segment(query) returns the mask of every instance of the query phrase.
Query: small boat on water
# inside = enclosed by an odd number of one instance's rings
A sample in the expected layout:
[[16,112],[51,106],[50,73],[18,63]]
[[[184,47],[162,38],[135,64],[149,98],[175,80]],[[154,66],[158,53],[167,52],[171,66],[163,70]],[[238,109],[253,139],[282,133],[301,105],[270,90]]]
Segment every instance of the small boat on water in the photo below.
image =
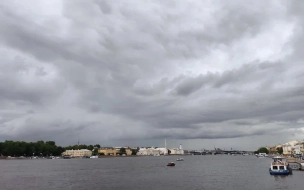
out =
[[175,163],[174,162],[170,162],[166,165],[169,166],[175,166]]
[[287,175],[292,174],[292,170],[289,166],[289,164],[285,161],[282,160],[285,159],[285,158],[277,156],[278,157],[273,157],[273,162],[271,162],[271,167],[270,165],[269,171],[270,175]]
[[184,161],[184,159],[182,158],[177,158],[176,162],[177,161]]
[[65,155],[64,154],[63,159],[71,159],[71,156],[69,155]]
[[260,153],[255,155],[259,158],[264,158],[269,156],[265,153]]

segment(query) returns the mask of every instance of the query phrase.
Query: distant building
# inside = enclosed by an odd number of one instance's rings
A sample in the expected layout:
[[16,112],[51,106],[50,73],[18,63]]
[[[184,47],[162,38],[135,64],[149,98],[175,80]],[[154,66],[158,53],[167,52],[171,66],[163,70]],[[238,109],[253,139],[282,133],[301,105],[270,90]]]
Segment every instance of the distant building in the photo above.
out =
[[161,151],[162,150],[156,149],[152,147],[153,148],[140,148],[137,153],[137,155],[142,156],[158,156],[164,153]]
[[165,147],[163,148],[153,148],[155,147],[147,148],[140,148],[137,153],[137,155],[144,155],[155,156],[164,155],[168,155],[167,142],[165,138]]
[[180,144],[179,148],[174,148],[169,150],[171,151],[170,154],[173,155],[184,155],[184,151],[181,144]]
[[[120,151],[121,147],[114,147],[116,148],[110,147],[104,147],[99,149],[98,150],[98,154],[102,154],[108,156],[118,156],[116,155],[120,153]],[[128,156],[132,155],[132,150],[128,147],[122,147],[125,148],[126,154]]]
[[61,154],[63,155],[61,156],[65,156],[78,157],[88,157],[92,156],[92,151],[87,149],[81,149],[79,150],[67,150]]
[[277,146],[269,146],[267,147],[266,147],[269,152],[269,154],[276,154],[277,152]]
[[288,155],[301,154],[300,147],[300,142],[295,140],[293,141],[291,141],[282,145],[283,151],[283,155]]
[[118,150],[112,147],[105,147],[103,148],[99,148],[98,150],[98,154],[102,154],[108,156],[116,156],[116,154],[120,152],[119,148]]
[[160,151],[160,155],[168,155],[168,149],[166,148],[156,148],[156,150]]
[[304,156],[304,140],[303,140],[298,143],[298,144],[300,148],[301,155]]

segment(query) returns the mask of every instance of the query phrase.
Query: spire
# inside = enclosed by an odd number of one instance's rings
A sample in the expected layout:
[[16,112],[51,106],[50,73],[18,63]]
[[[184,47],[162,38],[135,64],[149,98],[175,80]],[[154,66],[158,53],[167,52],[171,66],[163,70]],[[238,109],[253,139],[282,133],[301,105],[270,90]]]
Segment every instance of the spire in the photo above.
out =
[[168,155],[168,152],[166,138],[165,140],[165,150],[164,155]]
[[79,149],[79,133],[78,135],[78,151]]

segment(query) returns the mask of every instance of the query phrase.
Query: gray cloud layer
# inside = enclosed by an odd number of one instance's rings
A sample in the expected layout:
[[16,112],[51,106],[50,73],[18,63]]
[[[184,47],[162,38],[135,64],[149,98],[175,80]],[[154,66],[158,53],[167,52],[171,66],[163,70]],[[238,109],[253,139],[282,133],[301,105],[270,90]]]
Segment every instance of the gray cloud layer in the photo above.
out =
[[304,9],[304,3],[299,1],[248,1],[247,3],[236,1],[223,2],[219,1],[188,2],[166,1],[103,1],[99,0],[51,1],[31,1],[24,3],[16,0],[9,3],[0,2],[0,140],[9,139],[34,140],[45,139],[56,140],[61,143],[73,143],[78,134],[88,142],[109,141],[117,139],[138,139],[139,143],[147,139],[207,139],[234,138],[255,136],[303,133],[304,97],[304,66],[302,62]]

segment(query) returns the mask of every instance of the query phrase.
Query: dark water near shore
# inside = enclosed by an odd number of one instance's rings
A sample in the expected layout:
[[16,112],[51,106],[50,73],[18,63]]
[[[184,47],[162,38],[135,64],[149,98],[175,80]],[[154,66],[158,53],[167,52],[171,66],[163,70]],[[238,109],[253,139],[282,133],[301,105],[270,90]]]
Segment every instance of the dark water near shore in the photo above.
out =
[[[176,162],[177,156],[155,157],[135,157],[88,159],[71,159],[67,160],[63,159],[51,160],[0,160],[0,190],[12,190],[29,189],[34,190],[38,189],[45,190],[53,189],[72,190],[103,189],[122,189],[126,190],[133,189],[197,189],[218,190],[222,189],[229,190],[244,190],[242,189],[254,190],[291,189],[289,190],[303,189],[304,171],[294,171],[292,175],[285,177],[277,177],[269,175],[268,170],[271,160],[270,158],[257,158],[253,156],[205,155],[199,155],[195,156],[184,156],[185,161]],[[177,165],[174,167],[167,167],[166,164],[170,161],[174,161]]]

